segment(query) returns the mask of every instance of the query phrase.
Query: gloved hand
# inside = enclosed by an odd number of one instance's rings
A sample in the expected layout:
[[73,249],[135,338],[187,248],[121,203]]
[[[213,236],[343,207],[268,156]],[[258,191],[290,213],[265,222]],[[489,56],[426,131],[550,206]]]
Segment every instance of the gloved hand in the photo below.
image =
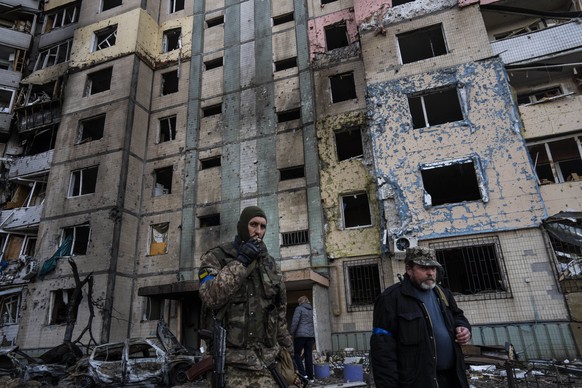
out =
[[243,264],[246,268],[252,261],[256,260],[258,256],[261,249],[258,241],[252,238],[239,246],[238,250],[238,254],[236,259]]

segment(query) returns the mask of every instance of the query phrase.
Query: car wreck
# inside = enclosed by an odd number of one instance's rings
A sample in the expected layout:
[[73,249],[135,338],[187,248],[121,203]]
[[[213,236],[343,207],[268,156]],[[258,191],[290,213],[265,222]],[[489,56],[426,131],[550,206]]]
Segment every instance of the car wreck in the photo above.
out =
[[181,385],[189,381],[185,372],[196,362],[200,360],[201,356],[193,354],[180,344],[164,322],[160,320],[157,329],[157,338],[131,338],[118,342],[114,342],[96,346],[88,357],[83,359],[76,364],[68,377],[73,380],[77,387],[87,387],[111,385],[115,386],[145,383],[169,386]]

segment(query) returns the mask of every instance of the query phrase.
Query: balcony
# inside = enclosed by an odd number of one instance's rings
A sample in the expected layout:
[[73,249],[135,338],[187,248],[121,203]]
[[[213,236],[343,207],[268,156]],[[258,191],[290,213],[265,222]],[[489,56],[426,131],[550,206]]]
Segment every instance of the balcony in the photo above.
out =
[[30,207],[10,209],[8,210],[2,210],[0,214],[0,229],[4,231],[16,231],[21,230],[37,229],[40,221],[43,205]]
[[58,99],[54,99],[48,101],[37,103],[20,108],[14,110],[17,118],[16,122],[18,130],[20,133],[42,127],[43,127],[60,122],[61,112],[61,101]]
[[39,175],[48,171],[53,158],[54,150],[50,150],[39,154],[17,158],[11,162],[8,174],[8,179],[13,179],[17,177],[32,176]]
[[569,133],[580,130],[580,123],[582,120],[582,95],[572,94],[535,104],[518,106],[525,129],[524,136],[527,139],[531,139]]

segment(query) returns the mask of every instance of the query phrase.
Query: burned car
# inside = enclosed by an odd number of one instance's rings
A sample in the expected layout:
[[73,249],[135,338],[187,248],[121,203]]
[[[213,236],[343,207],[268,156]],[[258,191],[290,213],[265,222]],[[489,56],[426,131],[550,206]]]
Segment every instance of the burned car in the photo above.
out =
[[89,357],[80,361],[75,367],[74,378],[76,386],[81,388],[106,385],[112,385],[116,386],[143,383],[174,386],[188,382],[186,372],[192,364],[200,360],[200,355],[194,355],[178,342],[174,336],[168,329],[164,322],[160,321],[158,325],[157,338],[131,338],[121,342],[117,342],[96,346]]
[[12,378],[19,378],[25,381],[37,381],[45,385],[56,385],[61,378],[66,375],[67,367],[66,363],[46,363],[43,359],[32,357],[18,349],[18,347],[0,348],[0,376],[8,376]]

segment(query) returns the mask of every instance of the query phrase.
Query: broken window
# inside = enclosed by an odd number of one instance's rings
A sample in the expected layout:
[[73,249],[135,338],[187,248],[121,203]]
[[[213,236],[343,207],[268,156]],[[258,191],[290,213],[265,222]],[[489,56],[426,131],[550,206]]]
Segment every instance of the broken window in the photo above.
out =
[[116,23],[115,25],[109,26],[94,33],[94,40],[93,51],[97,51],[116,45],[117,25]]
[[280,181],[290,180],[305,177],[305,172],[304,165],[299,165],[301,166],[297,166],[279,169],[280,177]]
[[13,324],[17,324],[19,316],[20,295],[20,291],[13,291],[7,290],[0,292],[0,327],[3,326]]
[[381,293],[382,289],[378,264],[376,259],[363,260],[344,262],[344,276],[346,280],[346,297],[349,312],[372,310],[376,297]]
[[179,85],[178,70],[173,70],[162,74],[162,95],[166,95],[178,92],[178,83]]
[[412,95],[408,96],[408,101],[412,119],[413,128],[423,128],[456,121],[463,120],[464,118],[460,103],[458,94],[455,86],[451,87],[435,90],[418,95]]
[[72,300],[74,289],[70,288],[71,289],[63,289],[51,291],[50,296],[49,321],[49,325],[55,325],[67,323],[67,316],[68,312],[69,304]]
[[2,258],[7,261],[13,261],[19,259],[22,251],[23,246],[25,239],[26,235],[16,234],[12,234],[12,233],[8,235],[7,242],[2,255]]
[[297,67],[297,57],[291,57],[293,58],[289,58],[278,61],[275,62],[275,70],[276,72],[281,71],[292,68]]
[[561,183],[569,181],[577,181],[582,180],[582,136],[574,136],[556,140],[534,143],[528,147],[534,166],[540,184],[557,183]]
[[77,170],[71,172],[68,195],[70,197],[75,197],[83,195],[95,193],[98,173],[98,166],[94,166],[86,168]]
[[288,246],[293,246],[307,244],[309,243],[309,230],[298,230],[300,231],[282,232],[281,235],[281,247]]
[[[102,346],[97,346],[92,357],[95,361],[106,362],[115,362],[123,360],[124,348],[124,343],[109,343]],[[114,368],[118,367],[116,364]]]
[[277,112],[277,115],[278,123],[286,122],[299,119],[301,118],[301,113],[299,108],[295,108],[293,109],[287,110],[285,111]]
[[510,291],[502,253],[498,237],[483,237],[435,243],[430,244],[430,247],[435,249],[437,259],[444,269],[443,273],[437,273],[437,276],[444,286],[454,293],[464,295],[477,295],[484,299],[496,299],[509,297]]
[[87,81],[85,89],[85,96],[92,95],[109,90],[110,88],[112,76],[112,66],[89,74],[87,76]]
[[79,123],[77,138],[75,144],[80,144],[100,139],[103,137],[105,122],[106,115],[102,114],[94,117],[82,120]]
[[216,17],[208,19],[206,21],[207,28],[210,28],[216,26],[225,24],[224,23],[224,15],[221,15]]
[[32,136],[28,136],[26,140],[25,155],[32,156],[30,155],[35,155],[52,150],[55,147],[56,141],[57,132],[59,124],[55,124],[48,127],[37,130],[33,132]]
[[372,222],[369,203],[367,193],[364,192],[341,196],[341,212],[344,224],[344,228],[349,228],[371,226]]
[[518,94],[517,98],[518,100],[518,104],[521,105],[532,104],[545,101],[551,100],[565,95],[563,87],[559,85],[548,88],[540,90],[523,93]]
[[11,89],[8,89],[0,87],[0,113],[7,113],[7,114],[11,112],[12,106],[14,101],[15,91]]
[[154,197],[169,194],[171,194],[172,190],[172,185],[173,167],[171,166],[169,167],[160,168],[154,170]]
[[151,297],[147,297],[146,300],[145,309],[143,315],[143,320],[148,321],[159,320],[163,318],[163,314],[165,302],[164,298]]
[[169,52],[181,48],[181,28],[175,28],[163,32],[163,52]]
[[501,32],[503,33],[498,33],[494,35],[495,40],[499,40],[514,37],[520,35],[525,34],[536,31],[546,28],[549,25],[543,20],[536,20],[530,24],[524,27],[519,27],[509,31]]
[[150,226],[149,246],[149,255],[159,255],[168,253],[168,239],[169,223],[161,223]]
[[424,199],[424,204],[426,207],[458,203],[466,201],[472,201],[481,200],[488,203],[488,195],[485,188],[483,175],[478,158],[473,157],[420,165],[421,174],[425,192]]
[[321,0],[321,4],[323,5],[335,2],[335,1],[339,1],[337,0]]
[[275,16],[271,19],[273,19],[273,26],[275,26],[289,22],[294,20],[294,14],[293,12],[289,12],[281,15]]
[[119,6],[122,5],[122,0],[102,0],[102,5],[101,10],[102,12]]
[[4,205],[4,209],[11,209],[15,208],[24,207],[26,203],[29,198],[31,191],[31,185],[27,184],[17,184],[13,192],[11,199]]
[[51,31],[54,29],[63,27],[77,22],[79,15],[79,3],[74,5],[65,7],[55,11],[50,11],[45,15],[43,28],[42,33],[46,33]]
[[357,98],[355,85],[354,76],[353,72],[349,72],[329,77],[331,90],[332,103],[336,103],[353,99]]
[[13,70],[13,64],[15,55],[17,50],[11,47],[5,46],[0,44],[0,69],[7,70]]
[[346,160],[363,156],[363,150],[361,130],[360,126],[339,130],[335,132],[335,139],[338,161]]
[[169,3],[169,7],[168,12],[170,14],[184,9],[184,0],[169,0],[168,5]]
[[448,52],[442,30],[442,24],[432,26],[396,35],[400,52],[402,63],[405,64],[425,59],[447,54]]
[[216,226],[220,226],[220,214],[218,213],[214,213],[216,214],[211,214],[198,217],[199,221],[199,224],[200,228]]
[[207,117],[221,114],[222,112],[222,103],[218,103],[220,104],[216,104],[205,107],[202,108],[202,117]]
[[204,62],[205,70],[209,70],[223,66],[223,57],[219,57],[219,58],[212,59]]
[[392,7],[398,6],[404,4],[416,1],[414,0],[392,0]]
[[582,290],[582,283],[580,280],[582,273],[582,242],[580,238],[582,235],[582,212],[564,211],[549,217],[543,220],[543,227],[548,236],[555,255],[555,261],[560,288],[564,293],[578,292]]
[[86,255],[88,246],[90,234],[90,228],[89,224],[84,224],[76,226],[64,228],[61,243],[62,244],[70,239],[72,242],[69,251],[63,252],[63,256],[67,256]]
[[216,156],[200,160],[200,165],[202,170],[214,167],[218,167],[221,166],[221,156],[219,155],[217,156]]
[[327,51],[332,50],[338,48],[349,46],[349,43],[347,29],[345,22],[340,23],[331,25],[325,27],[325,32]]
[[40,51],[35,64],[34,70],[43,69],[61,63],[68,61],[70,57],[71,48],[72,44],[72,40],[69,40]]
[[157,143],[161,143],[170,141],[175,140],[176,136],[176,115],[165,117],[159,119],[158,128],[159,129]]

